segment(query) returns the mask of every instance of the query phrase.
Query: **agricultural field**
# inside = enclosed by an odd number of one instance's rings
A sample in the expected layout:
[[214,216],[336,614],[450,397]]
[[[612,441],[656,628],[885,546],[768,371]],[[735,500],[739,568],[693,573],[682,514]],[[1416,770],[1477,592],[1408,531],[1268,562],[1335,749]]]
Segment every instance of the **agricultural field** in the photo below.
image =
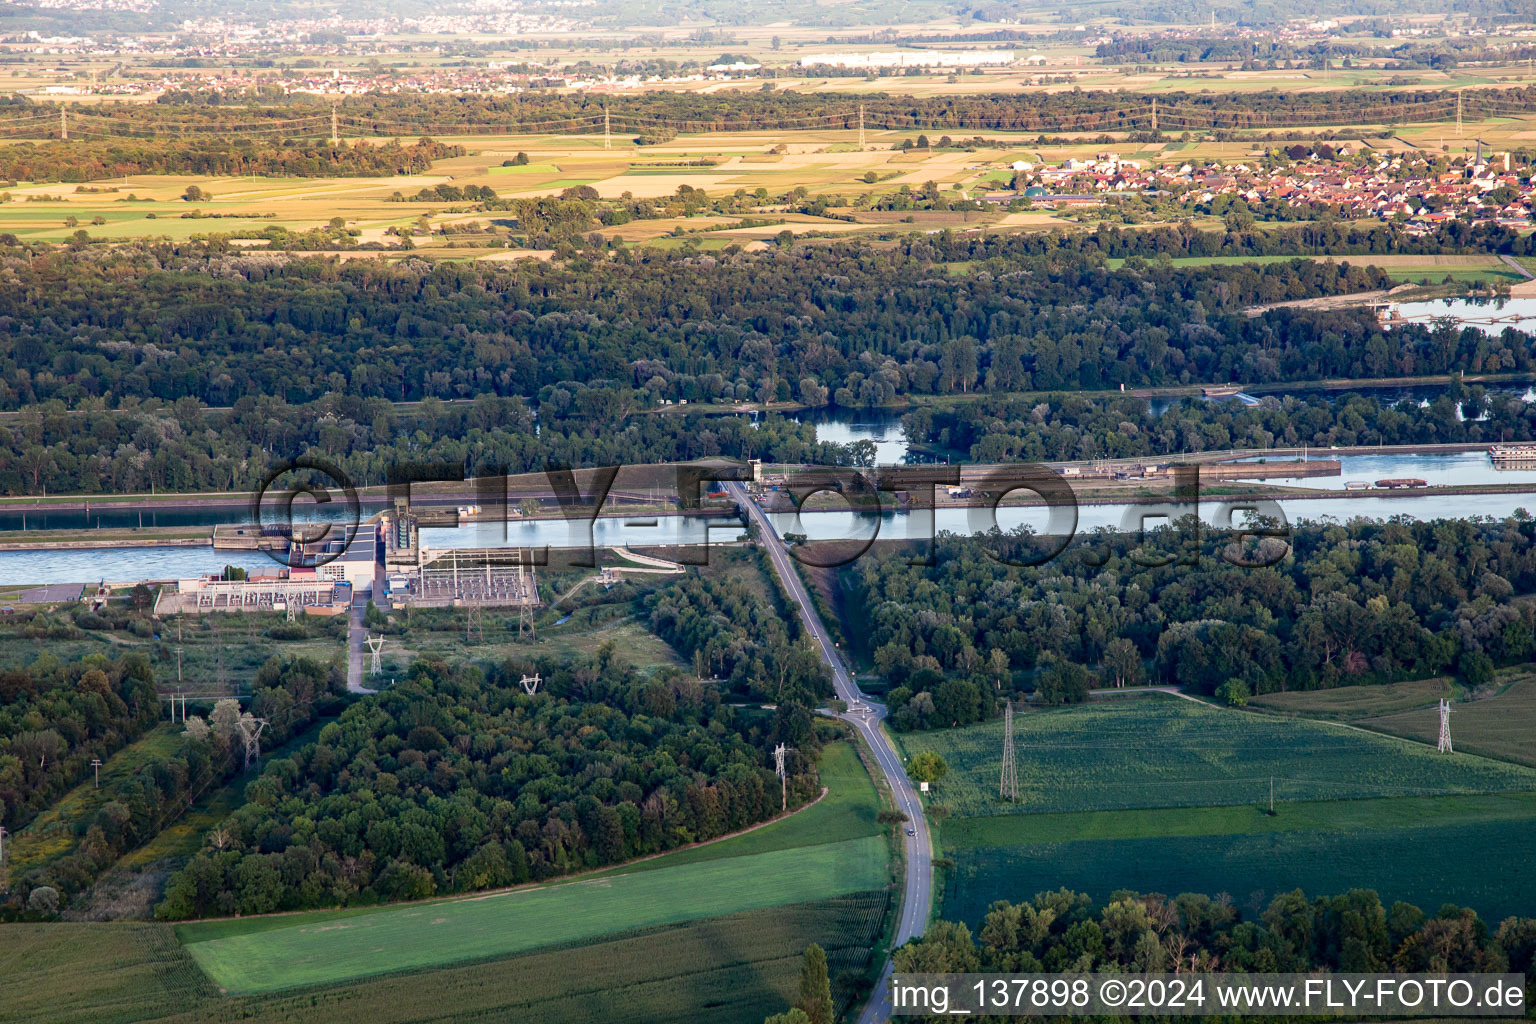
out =
[[1267,694],[1249,698],[1250,706],[1303,717],[1340,721],[1357,721],[1364,718],[1433,707],[1439,699],[1456,696],[1458,686],[1445,677],[1372,686],[1356,686]]
[[[1351,726],[1307,719],[1312,716],[1346,719],[1402,708],[1421,708],[1451,691],[1448,681],[1441,679],[1260,697],[1265,714],[1227,710],[1175,698],[1136,699],[1069,709],[1031,712],[1016,720],[1022,805],[1012,808],[994,799],[1001,739],[999,723],[903,737],[908,753],[936,749],[951,765],[938,797],[957,813],[941,827],[942,851],[956,863],[944,878],[944,917],[976,923],[993,901],[1064,885],[1103,900],[1113,890],[1227,892],[1240,907],[1257,906],[1294,887],[1313,894],[1362,887],[1433,910],[1447,901],[1474,907],[1486,920],[1524,911],[1536,897],[1536,872],[1521,867],[1536,818],[1536,772],[1473,754],[1440,755],[1428,746],[1375,736]],[[1395,716],[1433,722],[1434,715],[1420,710]],[[1274,814],[1268,808],[1270,776],[1274,776]],[[1516,703],[1530,695],[1510,686]]]
[[1164,836],[972,848],[956,851],[944,894],[944,918],[977,922],[994,899],[1023,899],[1037,891],[1064,886],[1103,899],[1116,889],[1173,894],[1188,891],[1228,895],[1247,913],[1255,912],[1276,894],[1300,887],[1311,895],[1341,892],[1353,887],[1373,889],[1389,904],[1400,898],[1432,913],[1448,902],[1473,907],[1488,922],[1527,912],[1536,896],[1536,871],[1528,857],[1534,817],[1523,819],[1379,829],[1328,829],[1189,836]]
[[1431,748],[1336,725],[1227,710],[1176,697],[1154,696],[1078,707],[1032,711],[1015,719],[1020,803],[1007,806],[997,796],[1002,741],[1000,720],[952,730],[903,734],[900,738],[908,756],[930,749],[944,757],[950,769],[934,798],[961,816],[1257,803],[1266,797],[1272,777],[1277,799],[1284,802],[1536,790],[1536,770],[1466,754],[1440,756]]
[[[1523,675],[1508,682],[1501,691],[1486,699],[1454,703],[1452,718],[1453,743],[1457,750],[1516,762],[1536,767],[1536,703],[1536,677]],[[1438,715],[1431,709],[1362,719],[1359,723],[1362,727],[1434,744],[1438,734]]]
[[832,898],[880,888],[887,880],[885,842],[878,837],[868,838],[593,879],[580,879],[537,888],[356,912],[329,912],[263,919],[252,930],[241,920],[183,925],[176,930],[191,956],[222,990],[238,993],[256,993],[344,981],[402,970],[427,968],[591,940],[604,935],[786,904]]
[[[339,221],[362,245],[384,245],[384,255],[403,256],[395,232],[414,233],[415,254],[458,260],[548,255],[542,250],[504,248],[516,218],[503,212],[474,212],[467,203],[413,200],[418,191],[441,184],[490,187],[504,198],[530,198],[588,185],[604,197],[666,198],[685,185],[717,196],[741,190],[779,195],[797,189],[850,201],[934,183],[950,194],[991,190],[1007,182],[1011,161],[1051,162],[1094,156],[1105,148],[1096,137],[1041,147],[1038,133],[984,132],[1003,145],[971,152],[954,149],[899,150],[922,133],[916,130],[869,130],[862,150],[855,130],[827,130],[690,133],[656,145],[640,146],[623,133],[605,150],[601,135],[445,136],[440,140],[465,146],[467,154],[440,160],[426,173],[391,177],[301,178],[137,174],[88,183],[17,182],[0,197],[0,231],[27,241],[65,242],[83,229],[92,239],[173,238],[233,233],[243,246],[265,247],[261,233],[275,227],[301,234]],[[664,217],[603,228],[604,237],[669,248],[688,238],[706,250],[763,245],[784,229],[796,235],[881,235],[958,225],[1023,231],[1078,223],[1049,211],[870,211],[844,208],[836,218],[767,210],[746,220],[736,217]],[[1114,149],[1124,158],[1148,162],[1251,159],[1274,143],[1197,137],[1184,141],[1118,143]],[[1008,76],[988,73],[946,83],[946,76],[835,80],[787,86],[842,91],[973,92],[1008,87]],[[1491,258],[1443,269],[1435,257],[1398,257],[1413,260],[1391,270],[1402,281],[1518,282],[1521,275]],[[1459,154],[1478,136],[1491,148],[1516,148],[1526,141],[1522,122],[1496,120],[1471,126],[1445,148]],[[1192,80],[1155,74],[1132,76],[1098,70],[1079,79],[1084,87],[1189,89]],[[1402,126],[1399,139],[1371,141],[1376,149],[1438,147],[1444,124]],[[1257,73],[1197,80],[1242,91],[1298,84]],[[193,202],[181,198],[194,185],[207,195]],[[1308,80],[1316,72],[1295,72],[1292,77]],[[505,166],[522,153],[527,164]],[[1342,77],[1328,88],[1349,87]]]
[[22,1024],[50,1024],[61,1019],[88,1019],[99,1024],[124,1024],[150,1020],[200,1024],[236,1019],[271,1024],[319,1015],[335,1024],[371,1024],[384,1020],[538,1020],[547,1024],[598,1024],[622,1017],[637,1024],[669,1024],[681,1020],[753,1024],[793,1001],[800,965],[799,950],[814,942],[826,949],[836,997],[846,1006],[855,984],[870,968],[872,948],[877,948],[890,897],[884,892],[864,892],[816,902],[804,902],[632,933],[585,944],[451,968],[370,979],[297,994],[244,997],[220,994],[178,943],[170,926],[154,924],[16,924],[17,940],[2,959],[7,969],[6,1020]]

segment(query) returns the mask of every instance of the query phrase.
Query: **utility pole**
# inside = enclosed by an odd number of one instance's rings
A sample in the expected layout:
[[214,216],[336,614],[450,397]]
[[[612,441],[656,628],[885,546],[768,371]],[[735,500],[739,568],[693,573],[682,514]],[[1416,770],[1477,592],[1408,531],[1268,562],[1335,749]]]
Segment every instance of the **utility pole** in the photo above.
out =
[[1000,797],[1011,802],[1018,802],[1018,789],[1014,740],[1013,713],[1011,701],[1005,702],[1003,755],[1000,786]]
[[859,148],[862,152],[865,148],[865,110],[864,105],[861,101],[858,108]]
[[604,104],[603,111],[604,135],[604,149],[607,150],[611,149],[611,120],[609,110],[606,104]]
[[90,763],[94,770],[95,774],[95,788],[99,788],[99,769],[102,763],[99,758],[94,758]]
[[1439,732],[1437,748],[1439,753],[1453,753],[1452,741],[1450,727],[1450,716],[1452,709],[1449,701],[1443,698],[1439,702]]

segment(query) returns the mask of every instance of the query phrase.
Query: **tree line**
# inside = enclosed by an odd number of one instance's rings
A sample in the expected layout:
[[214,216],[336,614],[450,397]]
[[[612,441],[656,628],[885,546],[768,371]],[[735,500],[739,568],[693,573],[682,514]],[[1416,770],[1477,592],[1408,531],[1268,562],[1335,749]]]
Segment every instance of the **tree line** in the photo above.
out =
[[[1156,457],[1233,448],[1328,447],[1455,443],[1492,443],[1536,440],[1536,408],[1514,392],[1492,392],[1482,385],[1467,385],[1457,379],[1433,396],[1414,391],[1403,397],[1350,393],[1306,393],[1262,397],[1257,405],[1183,397],[1162,408],[1137,397],[1093,397],[1068,393],[982,396],[973,402],[917,409],[902,417],[909,441],[978,463]],[[1375,365],[1384,366],[1390,357],[1383,348]]]
[[[1182,893],[1173,897],[1119,890],[1098,904],[1085,894],[1062,889],[1019,902],[996,901],[973,933],[965,923],[941,921],[893,954],[897,973],[1028,973],[1063,972],[1156,973],[1184,970],[1191,979],[1213,973],[1387,973],[1530,973],[1536,949],[1536,918],[1509,917],[1498,924],[1483,921],[1473,909],[1447,904],[1430,914],[1402,900],[1385,905],[1376,891],[1358,889],[1310,898],[1301,890],[1276,895],[1267,906],[1246,917],[1225,894]],[[1012,1018],[983,1016],[976,1019],[1004,1021]]]
[[[1070,90],[1034,93],[973,93],[924,97],[874,92],[860,96],[857,103],[833,94],[791,91],[733,92],[728,96],[680,91],[611,96],[531,90],[508,94],[372,94],[348,97],[340,110],[350,130],[394,137],[408,124],[428,125],[440,132],[452,126],[513,131],[519,126],[565,121],[574,130],[597,131],[605,110],[622,130],[649,133],[804,129],[808,119],[820,119],[822,129],[857,131],[862,104],[866,123],[882,127],[950,131],[1040,131],[1151,128],[1147,110],[1155,96],[1165,113],[1174,110],[1184,119],[1222,129],[1268,129],[1287,124],[1379,124],[1424,118],[1427,108],[1442,117],[1448,92],[1427,86],[1398,88],[1383,94],[1358,90],[1294,91],[1185,91],[1150,93],[1127,91]],[[298,94],[242,104],[189,104],[170,93],[159,104],[106,103],[92,110],[138,131],[184,130],[187,124],[213,127],[283,122],[298,117],[329,117],[329,98]],[[1466,104],[1472,110],[1530,106],[1536,89],[1517,86],[1468,93]],[[28,112],[52,110],[52,105],[26,101],[12,105]]]
[[406,146],[393,139],[381,143],[359,142],[338,146],[315,140],[276,140],[244,138],[233,136],[140,140],[22,142],[0,148],[0,177],[11,181],[82,182],[144,174],[172,175],[243,176],[254,175],[299,177],[384,176],[424,173],[436,161],[464,154],[463,147],[423,138]]
[[868,456],[861,446],[816,441],[814,426],[773,414],[754,423],[744,415],[628,414],[623,391],[566,382],[548,389],[538,417],[522,398],[481,394],[471,402],[447,404],[431,398],[416,406],[398,406],[383,399],[336,395],[293,406],[277,398],[240,397],[231,408],[211,411],[192,398],[69,411],[56,401],[29,408],[0,429],[0,493],[124,493],[247,489],[260,485],[273,463],[301,454],[316,456],[341,469],[357,486],[382,484],[393,467],[423,463],[461,466],[468,477],[542,471],[550,464],[582,466],[682,461],[718,455],[793,463],[848,465]]

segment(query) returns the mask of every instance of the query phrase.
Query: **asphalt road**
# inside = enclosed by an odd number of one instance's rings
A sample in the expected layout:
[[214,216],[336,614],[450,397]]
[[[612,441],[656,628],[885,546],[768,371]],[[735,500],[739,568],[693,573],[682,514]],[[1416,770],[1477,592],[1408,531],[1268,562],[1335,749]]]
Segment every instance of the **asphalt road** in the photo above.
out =
[[364,624],[364,617],[368,598],[366,594],[355,594],[349,609],[347,687],[349,691],[354,693],[373,692],[362,685],[363,673],[363,652],[366,638],[368,634]]
[[[895,806],[907,814],[914,835],[904,836],[906,872],[899,918],[892,942],[897,946],[924,933],[932,902],[932,852],[930,835],[918,794],[902,766],[902,758],[880,725],[886,713],[883,705],[871,704],[858,687],[822,623],[783,542],[765,515],[739,483],[726,483],[728,491],[759,529],[760,539],[785,590],[797,604],[802,622],[813,636],[825,663],[831,668],[837,696],[850,707],[841,717],[855,728],[870,749],[892,793]],[[892,966],[887,963],[868,1006],[858,1020],[863,1024],[890,1021],[891,1011],[887,981]]]

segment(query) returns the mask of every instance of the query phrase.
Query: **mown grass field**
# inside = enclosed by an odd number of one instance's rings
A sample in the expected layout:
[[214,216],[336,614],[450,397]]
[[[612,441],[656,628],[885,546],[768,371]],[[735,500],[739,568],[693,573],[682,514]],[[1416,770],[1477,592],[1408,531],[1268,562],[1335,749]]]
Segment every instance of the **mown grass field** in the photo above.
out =
[[848,998],[848,981],[868,970],[871,948],[877,945],[889,899],[885,892],[864,892],[822,901],[799,903],[618,936],[592,943],[452,968],[370,979],[297,994],[244,997],[219,995],[166,925],[145,924],[48,924],[7,926],[9,941],[0,956],[7,973],[3,1019],[16,1024],[53,1024],[64,1019],[119,1024],[150,1020],[194,1024],[240,1020],[264,1024],[299,1021],[332,1024],[377,1024],[382,1021],[538,1021],[542,1024],[604,1024],[616,1020],[644,1024],[707,1020],[714,1024],[754,1024],[789,1005],[795,994],[802,949],[813,941],[826,949],[836,997]]
[[[1500,694],[1481,700],[1453,704],[1452,742],[1457,750],[1509,760],[1536,767],[1536,676],[1515,679]],[[1405,712],[1366,719],[1359,723],[1364,727],[1429,743],[1436,742],[1439,725],[1438,713],[1431,709]]]
[[943,756],[950,769],[933,798],[963,816],[1136,808],[1256,804],[1267,797],[1271,777],[1280,801],[1536,790],[1536,770],[1468,754],[1438,755],[1434,749],[1331,724],[1231,711],[1172,697],[1159,696],[1069,708],[1034,711],[1015,718],[1020,803],[1004,804],[997,796],[1002,740],[1000,720],[957,729],[901,735],[908,756],[929,749]]
[[367,913],[298,915],[284,926],[249,932],[241,920],[184,925],[177,931],[192,957],[221,989],[237,993],[259,993],[507,955],[553,945],[569,944],[630,930],[798,902],[825,899],[878,888],[886,882],[886,844],[874,836],[839,843],[555,884],[533,889],[388,908]]
[[1300,888],[1312,895],[1339,893],[1354,887],[1375,889],[1388,904],[1400,898],[1433,914],[1446,901],[1472,907],[1487,920],[1528,913],[1536,897],[1536,866],[1530,858],[1532,818],[1447,825],[1346,831],[1330,829],[1191,836],[1164,836],[971,848],[955,852],[956,866],[948,875],[942,916],[976,923],[995,899],[1021,900],[1039,891],[1065,886],[1102,900],[1119,888],[1173,895],[1181,892],[1228,893],[1245,912],[1252,912],[1278,893]]
[[1456,687],[1448,678],[1435,678],[1372,686],[1350,686],[1319,690],[1267,694],[1250,698],[1251,705],[1267,710],[1329,720],[1348,721],[1434,706],[1438,699],[1455,695]]

